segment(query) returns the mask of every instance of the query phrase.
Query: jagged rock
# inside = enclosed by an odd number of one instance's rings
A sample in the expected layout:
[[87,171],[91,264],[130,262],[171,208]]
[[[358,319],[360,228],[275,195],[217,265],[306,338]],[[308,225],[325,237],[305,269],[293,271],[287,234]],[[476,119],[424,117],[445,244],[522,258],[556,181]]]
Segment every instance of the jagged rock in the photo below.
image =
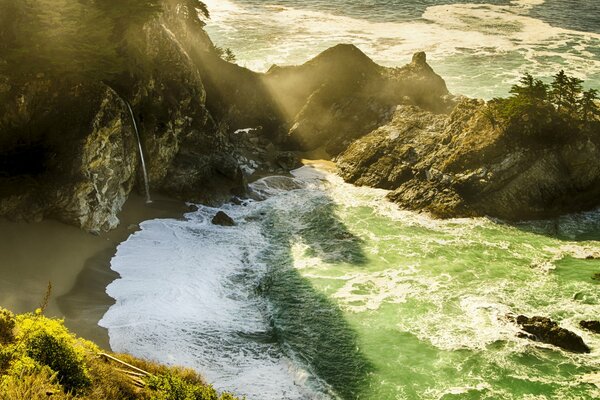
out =
[[439,217],[459,217],[490,216],[509,220],[540,219],[595,208],[600,197],[600,137],[585,134],[569,136],[565,143],[558,144],[547,141],[520,142],[513,139],[487,118],[485,101],[461,99],[450,115],[432,113],[413,106],[398,106],[391,121],[355,142],[336,159],[341,176],[348,182],[393,190],[388,197],[404,208],[425,211]]
[[580,322],[580,326],[585,329],[595,333],[600,334],[600,321],[591,320],[589,321],[582,321]]
[[[0,179],[0,214],[13,219],[40,220],[44,217],[51,217],[90,231],[108,230],[117,226],[119,213],[133,186],[138,163],[137,147],[125,105],[113,90],[103,84],[73,85],[63,82],[52,83],[42,80],[30,82],[17,96],[25,106],[18,109],[22,120],[39,129],[44,135],[20,136],[18,128],[10,136],[3,136],[3,150],[10,152],[16,142],[21,144],[21,155],[27,162],[22,168],[14,163],[4,179]],[[60,118],[63,114],[73,112],[74,118]],[[47,114],[40,118],[40,109]]]
[[267,74],[265,78],[268,87],[285,111],[285,115],[293,117],[288,120],[291,127],[288,136],[292,145],[302,150],[312,150],[324,146],[330,154],[335,155],[340,153],[353,141],[390,120],[396,104],[414,104],[436,112],[447,110],[451,101],[444,97],[449,94],[444,81],[427,64],[423,53],[416,55],[412,63],[402,68],[395,69],[382,67],[376,64],[355,46],[342,44],[327,50],[305,64],[295,67],[274,67]]
[[285,152],[280,152],[276,155],[275,160],[278,166],[284,170],[289,171],[296,169],[302,166],[302,163],[298,156],[293,152],[287,152],[283,151]]
[[531,335],[526,335],[527,338],[533,340],[553,345],[561,348],[565,350],[577,353],[589,353],[590,349],[583,341],[581,337],[574,333],[558,326],[558,324],[550,319],[545,317],[535,316],[530,318],[523,315],[518,315],[515,321],[526,332]]
[[[41,76],[9,93],[1,88],[0,115],[10,115],[14,122],[10,129],[0,131],[0,213],[12,219],[37,220],[51,217],[93,232],[113,229],[119,224],[118,215],[134,185],[143,188],[137,144],[132,128],[132,122],[124,101],[130,101],[139,126],[149,174],[151,191],[162,191],[172,196],[192,201],[211,199],[211,191],[229,193],[229,187],[239,187],[239,174],[223,174],[224,170],[236,170],[221,165],[222,156],[230,156],[234,150],[205,107],[206,92],[199,70],[173,31],[181,20],[165,13],[140,28],[136,44],[149,72],[112,83],[116,91],[103,84],[84,82],[53,82]],[[205,48],[214,48],[201,29],[194,35],[182,27],[178,32],[199,44],[198,34],[204,34]]]
[[234,226],[236,225],[233,219],[224,212],[223,211],[219,211],[213,218],[211,222],[215,225],[224,226]]

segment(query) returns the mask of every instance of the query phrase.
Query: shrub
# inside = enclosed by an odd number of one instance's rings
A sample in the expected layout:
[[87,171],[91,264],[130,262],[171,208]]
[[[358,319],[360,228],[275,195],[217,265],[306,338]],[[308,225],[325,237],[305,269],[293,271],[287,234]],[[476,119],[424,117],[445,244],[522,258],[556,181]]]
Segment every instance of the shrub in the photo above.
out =
[[14,340],[15,316],[10,311],[0,308],[0,345],[9,343]]
[[62,393],[56,381],[56,376],[47,370],[35,371],[26,372],[24,371],[18,375],[10,375],[3,378],[0,384],[0,400],[46,400],[50,398],[54,400],[69,400],[73,397]]
[[91,382],[86,369],[83,355],[77,352],[64,337],[57,337],[43,331],[36,334],[28,340],[27,347],[27,355],[39,363],[47,366],[52,370],[56,372],[58,380],[64,387],[67,392],[77,393],[89,386]]
[[191,383],[186,381],[180,377],[171,373],[166,373],[148,378],[148,388],[157,392],[153,395],[152,400],[236,400],[230,393],[224,393],[220,396],[212,386],[202,385]]

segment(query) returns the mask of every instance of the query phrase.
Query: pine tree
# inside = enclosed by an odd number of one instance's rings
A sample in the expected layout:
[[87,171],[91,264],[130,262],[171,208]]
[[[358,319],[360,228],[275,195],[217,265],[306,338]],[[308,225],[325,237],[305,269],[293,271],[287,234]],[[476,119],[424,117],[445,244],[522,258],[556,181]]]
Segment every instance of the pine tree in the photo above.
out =
[[560,70],[560,72],[554,76],[554,79],[551,85],[552,88],[551,93],[551,97],[553,102],[556,106],[558,112],[565,108],[566,104],[567,88],[569,79],[564,70]]
[[551,95],[551,99],[556,108],[559,113],[563,112],[573,116],[573,115],[577,114],[579,98],[580,98],[583,90],[582,85],[583,81],[580,79],[566,75],[563,69],[558,74],[554,76],[554,79],[551,85],[552,89],[550,93]]
[[541,80],[535,78],[529,73],[525,73],[523,77],[519,81],[521,85],[513,85],[510,91],[514,98],[515,96],[532,103],[544,103],[548,98],[548,85],[544,84]]
[[598,101],[600,98],[598,94],[598,90],[594,89],[589,89],[583,93],[579,102],[579,111],[581,120],[585,123],[600,119],[600,106],[598,105]]

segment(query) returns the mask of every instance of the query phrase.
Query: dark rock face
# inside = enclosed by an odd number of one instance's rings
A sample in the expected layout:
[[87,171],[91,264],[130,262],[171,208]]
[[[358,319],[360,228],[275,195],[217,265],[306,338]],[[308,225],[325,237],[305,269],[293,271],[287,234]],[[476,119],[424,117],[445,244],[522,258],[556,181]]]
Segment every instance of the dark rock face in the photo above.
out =
[[236,225],[233,219],[224,212],[223,211],[219,211],[212,220],[212,224],[222,226],[234,226]]
[[582,321],[580,322],[580,326],[585,329],[595,333],[600,334],[600,321],[596,321],[592,320],[593,321]]
[[[41,167],[36,175],[27,170],[22,175],[18,170],[0,179],[0,214],[14,219],[39,220],[46,215],[90,231],[108,230],[118,226],[117,215],[134,185],[138,162],[135,139],[127,111],[118,95],[111,89],[101,84],[75,88],[65,83],[52,83],[40,81],[30,83],[29,88],[24,88],[20,95],[24,102],[32,106],[22,109],[22,118],[46,127],[46,122],[39,120],[40,116],[35,107],[49,107],[48,120],[59,119],[57,123],[49,124],[45,135],[25,141],[24,154],[28,154],[28,146],[40,145],[43,150]],[[61,120],[56,115],[72,107],[80,110],[73,119]],[[16,137],[4,137],[7,149]],[[57,103],[58,94],[68,97],[69,101]]]
[[426,64],[424,52],[415,56],[412,63],[402,68],[385,68],[376,64],[356,47],[352,45],[338,45],[322,53],[305,64],[297,67],[274,67],[265,75],[265,81],[284,113],[290,128],[287,134],[291,146],[306,150],[313,150],[322,146],[332,155],[339,154],[353,141],[390,120],[396,104],[414,104],[435,112],[446,111],[452,103],[444,81]]
[[526,335],[527,338],[559,347],[565,350],[577,353],[590,353],[589,347],[584,343],[582,338],[576,334],[563,328],[559,327],[557,323],[545,317],[535,316],[530,318],[520,314],[516,319],[516,323],[526,332],[531,335]]
[[[137,142],[125,100],[131,103],[139,128],[147,164],[151,192],[160,191],[180,199],[192,201],[209,199],[212,191],[229,193],[230,188],[244,186],[225,130],[219,128],[205,106],[206,94],[200,71],[182,46],[177,35],[180,19],[166,13],[139,28],[137,45],[149,72],[109,83],[111,87],[100,83],[69,81],[54,82],[41,76],[21,87],[12,87],[0,78],[0,118],[5,124],[0,125],[0,157],[7,162],[0,163],[0,215],[17,220],[39,221],[44,218],[54,218],[92,232],[108,231],[119,224],[118,214],[134,187],[143,188]],[[212,43],[200,28],[190,39],[212,49]]]
[[394,190],[388,197],[404,208],[427,211],[438,217],[458,217],[489,216],[510,220],[533,219],[549,217],[594,208],[600,196],[600,138],[582,134],[570,136],[567,142],[559,145],[543,142],[521,144],[507,136],[499,127],[493,126],[485,114],[486,104],[480,100],[462,99],[450,114],[435,114],[413,106],[398,106],[391,121],[353,143],[336,161],[341,175],[347,182]]

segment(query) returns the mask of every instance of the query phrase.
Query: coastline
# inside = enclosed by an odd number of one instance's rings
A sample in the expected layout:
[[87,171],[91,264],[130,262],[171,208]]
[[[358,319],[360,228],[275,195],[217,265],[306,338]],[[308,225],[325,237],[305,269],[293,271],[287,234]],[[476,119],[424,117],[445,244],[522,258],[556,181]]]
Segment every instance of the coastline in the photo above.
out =
[[146,205],[143,196],[132,193],[119,216],[121,223],[115,230],[98,235],[94,235],[57,221],[47,220],[38,223],[16,222],[0,219],[0,306],[10,309],[17,313],[32,312],[41,304],[49,281],[53,286],[46,313],[50,317],[64,318],[66,326],[76,334],[92,341],[106,349],[110,348],[107,330],[98,325],[98,321],[114,302],[105,292],[107,285],[119,276],[110,269],[110,262],[116,251],[117,246],[139,229],[139,223],[150,219],[163,218],[182,218],[190,209],[184,202],[155,194],[153,203]]

